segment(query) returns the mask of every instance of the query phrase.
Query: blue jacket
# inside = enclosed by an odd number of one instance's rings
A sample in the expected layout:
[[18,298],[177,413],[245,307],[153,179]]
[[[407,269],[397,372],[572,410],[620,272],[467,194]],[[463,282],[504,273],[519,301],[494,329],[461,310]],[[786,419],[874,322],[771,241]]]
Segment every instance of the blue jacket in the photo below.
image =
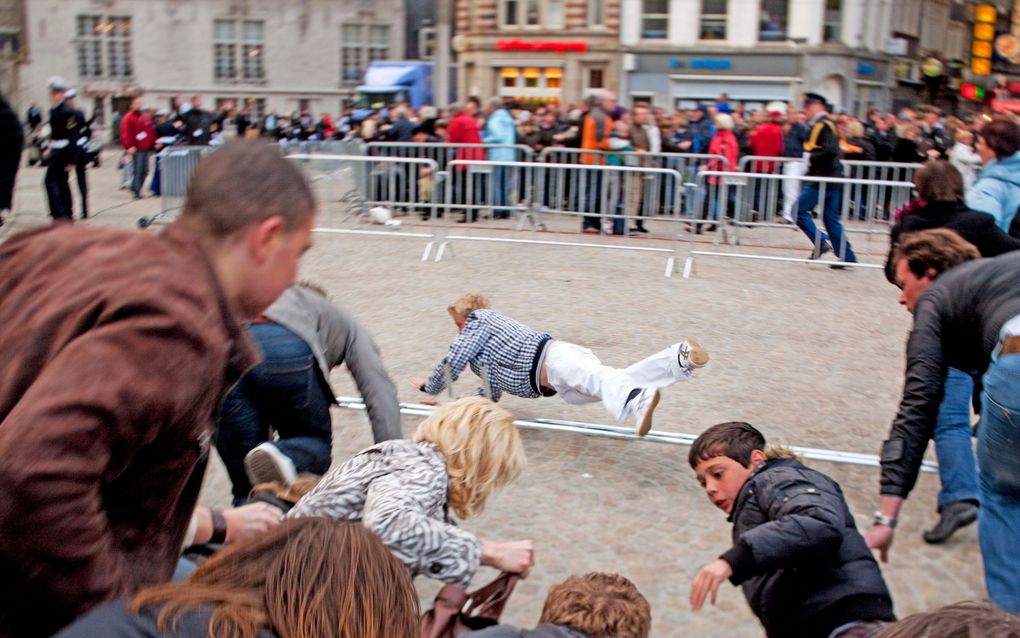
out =
[[977,180],[965,196],[965,203],[970,209],[990,214],[995,218],[997,226],[1007,233],[1020,204],[1020,150],[1011,156],[1001,160],[997,159],[990,162],[979,173]]
[[[507,109],[501,108],[495,111],[488,117],[482,137],[483,141],[488,144],[516,144],[516,128],[513,118]],[[488,160],[493,161],[515,161],[515,150],[511,148],[488,149]]]

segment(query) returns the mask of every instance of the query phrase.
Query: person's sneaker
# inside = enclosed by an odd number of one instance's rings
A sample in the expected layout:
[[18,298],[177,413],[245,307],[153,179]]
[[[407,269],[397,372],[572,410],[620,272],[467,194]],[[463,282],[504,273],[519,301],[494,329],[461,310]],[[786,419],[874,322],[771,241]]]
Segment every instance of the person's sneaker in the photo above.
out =
[[946,541],[959,529],[975,522],[978,518],[979,506],[969,501],[956,501],[944,505],[941,509],[939,521],[934,528],[923,533],[924,540],[930,544],[940,544]]
[[277,482],[284,486],[290,486],[297,478],[297,472],[293,461],[272,444],[267,442],[261,444],[250,451],[244,459],[245,470],[252,485],[269,482]]
[[679,343],[678,354],[678,362],[681,368],[687,372],[691,372],[695,369],[705,366],[709,360],[709,356],[706,350],[700,346],[700,344],[692,339],[686,339]]
[[832,251],[832,249],[828,242],[823,242],[820,246],[813,248],[811,255],[810,254],[809,259],[814,260],[820,259],[820,257],[827,253]]
[[645,436],[651,428],[653,413],[659,402],[661,396],[658,389],[649,389],[647,388],[640,391],[638,395],[632,399],[633,405],[632,410],[635,420],[635,432],[636,436],[641,437]]

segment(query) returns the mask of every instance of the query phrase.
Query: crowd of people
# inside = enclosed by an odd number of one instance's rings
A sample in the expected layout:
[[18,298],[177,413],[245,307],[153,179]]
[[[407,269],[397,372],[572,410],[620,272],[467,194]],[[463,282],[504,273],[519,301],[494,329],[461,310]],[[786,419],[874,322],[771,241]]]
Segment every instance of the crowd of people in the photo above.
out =
[[[475,395],[442,404],[405,439],[395,389],[369,332],[310,282],[295,282],[300,257],[310,246],[317,204],[305,176],[268,143],[251,139],[230,141],[199,162],[180,218],[158,234],[59,223],[10,236],[0,251],[0,566],[0,636],[190,636],[410,638],[421,634],[414,574],[466,589],[483,565],[525,577],[536,561],[532,539],[483,539],[459,524],[481,513],[492,495],[526,471],[525,448],[510,413],[497,404],[503,392],[529,398],[559,394],[569,403],[601,402],[616,420],[633,420],[638,437],[649,431],[662,387],[688,379],[709,360],[700,344],[687,338],[625,369],[608,368],[592,352],[495,312],[484,294],[466,294],[447,308],[459,334],[429,378],[412,381],[415,390],[435,396],[469,367],[482,381]],[[837,483],[767,440],[751,423],[729,422],[709,427],[693,442],[688,456],[693,478],[733,525],[733,544],[701,569],[691,583],[689,602],[694,611],[715,600],[721,583],[739,585],[768,637],[869,638],[907,635],[954,636],[972,626],[988,636],[1020,637],[1020,558],[1020,480],[1014,417],[1020,408],[1020,240],[1014,220],[1019,200],[1020,124],[1010,118],[945,120],[933,109],[874,115],[867,123],[834,115],[823,96],[807,93],[803,111],[738,114],[722,102],[681,115],[638,105],[625,112],[605,93],[563,120],[553,109],[523,116],[501,101],[465,103],[446,123],[439,114],[394,107],[389,120],[338,121],[335,134],[453,141],[569,145],[611,153],[627,148],[773,157],[797,151],[808,174],[831,178],[847,155],[890,152],[886,159],[925,163],[914,177],[918,197],[897,213],[885,272],[915,322],[907,346],[904,394],[882,451],[880,504],[872,526],[861,534]],[[940,463],[939,522],[925,539],[937,543],[977,518],[990,605],[957,605],[898,621],[880,566],[890,550],[901,504],[914,486],[926,445],[934,438]],[[619,574],[573,575],[550,590],[537,628],[472,627],[474,637],[647,638],[651,633],[651,606],[633,583]],[[208,144],[227,121],[227,109],[212,115],[196,104],[154,123],[139,99],[121,122],[121,140],[131,159],[131,190],[140,197],[152,150],[169,134]],[[330,370],[346,363],[367,405],[376,444],[347,459],[332,459]],[[52,147],[46,181],[58,222],[71,216],[64,204],[77,118],[64,85],[54,85],[52,118],[65,118],[67,144]],[[847,264],[855,257],[825,194],[822,234],[810,219],[821,192],[806,181],[791,211],[819,255],[831,249]],[[215,444],[233,485],[234,507],[221,511],[197,506],[210,449]],[[975,461],[969,407],[978,388],[980,423]],[[241,137],[257,138],[275,127],[249,122]],[[965,169],[984,165],[969,182]]]

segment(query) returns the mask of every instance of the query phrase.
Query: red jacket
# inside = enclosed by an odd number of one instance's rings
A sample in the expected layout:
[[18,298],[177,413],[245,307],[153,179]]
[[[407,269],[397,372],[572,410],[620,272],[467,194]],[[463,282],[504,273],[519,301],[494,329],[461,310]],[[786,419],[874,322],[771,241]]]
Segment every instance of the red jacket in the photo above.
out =
[[[705,165],[706,170],[719,171],[737,171],[739,143],[734,133],[729,130],[719,129],[710,142],[708,152],[713,155],[720,155],[727,159],[728,166],[718,159],[709,159]],[[710,176],[707,181],[711,184],[716,184],[720,181],[718,176]]]
[[[453,117],[449,124],[447,142],[453,144],[477,143],[481,145],[482,141],[477,123],[474,117],[462,111]],[[484,148],[461,147],[456,150],[455,159],[460,160],[486,160],[486,154]]]
[[[753,155],[768,157],[781,157],[784,147],[782,128],[780,124],[772,122],[767,122],[760,125],[750,136],[749,147]],[[772,174],[775,170],[776,162],[756,162],[752,172]]]
[[257,358],[224,294],[197,236],[178,222],[159,235],[60,224],[13,235],[0,249],[0,428],[0,636],[46,637],[96,605],[171,579],[202,482],[214,427],[213,416],[224,393]]
[[122,118],[120,135],[121,143],[125,149],[134,148],[141,151],[148,151],[154,149],[156,137],[154,126],[150,118],[134,111],[130,111]]

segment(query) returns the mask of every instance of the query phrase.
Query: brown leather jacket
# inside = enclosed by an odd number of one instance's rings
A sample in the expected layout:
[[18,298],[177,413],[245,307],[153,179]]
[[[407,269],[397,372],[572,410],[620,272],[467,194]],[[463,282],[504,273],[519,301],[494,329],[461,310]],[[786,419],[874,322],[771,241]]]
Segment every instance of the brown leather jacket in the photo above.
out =
[[159,235],[62,225],[27,231],[0,245],[0,636],[47,636],[99,603],[171,577],[202,481],[213,427],[213,415],[224,392],[256,361],[256,354],[228,304],[202,247],[188,227],[176,222]]

